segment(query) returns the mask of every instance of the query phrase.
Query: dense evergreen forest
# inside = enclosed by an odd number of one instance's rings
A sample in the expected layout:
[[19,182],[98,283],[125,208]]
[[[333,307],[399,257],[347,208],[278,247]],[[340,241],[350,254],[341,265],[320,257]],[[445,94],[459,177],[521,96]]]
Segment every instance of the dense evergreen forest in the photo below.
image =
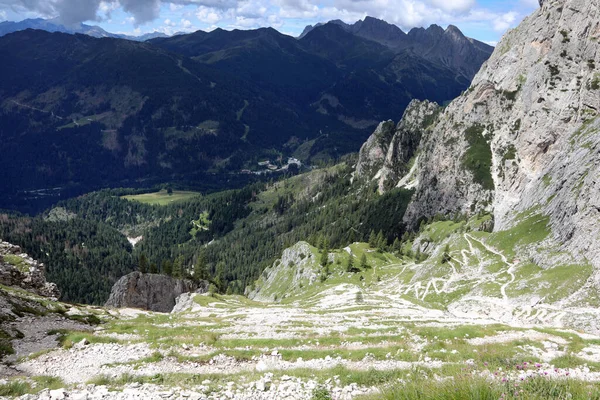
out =
[[[36,217],[2,214],[0,220],[0,233],[3,239],[22,246],[27,252],[48,266],[48,278],[60,286],[65,301],[102,304],[107,298],[113,283],[121,276],[141,267],[154,272],[173,274],[173,264],[178,275],[201,275],[211,281],[222,292],[243,293],[246,286],[253,284],[261,272],[279,257],[283,249],[301,240],[307,240],[314,245],[325,243],[332,247],[342,247],[356,241],[368,241],[372,234],[381,232],[385,246],[405,234],[402,218],[412,195],[412,191],[397,189],[380,196],[373,184],[351,184],[351,161],[336,166],[268,183],[256,183],[241,189],[214,193],[167,205],[149,205],[121,197],[134,191],[124,189],[99,191],[62,202],[52,209]],[[135,247],[131,246],[126,237],[144,237]]]

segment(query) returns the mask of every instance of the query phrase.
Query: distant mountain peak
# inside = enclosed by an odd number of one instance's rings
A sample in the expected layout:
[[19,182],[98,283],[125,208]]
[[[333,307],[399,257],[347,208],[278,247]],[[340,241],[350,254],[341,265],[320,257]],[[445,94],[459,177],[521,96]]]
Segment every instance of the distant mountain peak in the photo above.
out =
[[145,41],[153,38],[166,37],[169,35],[159,32],[148,33],[140,36],[133,36],[111,33],[98,26],[92,25],[87,25],[82,23],[70,25],[65,25],[59,18],[49,19],[36,18],[34,19],[26,19],[18,22],[12,21],[8,21],[0,22],[0,36],[19,31],[23,31],[27,29],[36,29],[51,32],[59,32],[71,34],[83,34],[98,38],[108,37],[124,39],[135,41]]
[[[411,29],[406,35],[398,26],[367,15],[363,20],[359,20],[353,24],[347,24],[339,20],[335,20],[306,27],[299,39],[303,38],[312,31],[319,29],[324,29],[324,26],[338,26],[350,34],[378,43],[397,53],[402,52],[406,58],[410,52],[428,60],[462,72],[463,76],[468,79],[472,79],[479,67],[492,53],[493,47],[474,39],[468,38],[454,25],[450,25],[445,29],[435,23],[426,28],[420,27]],[[479,60],[473,64],[464,60]]]

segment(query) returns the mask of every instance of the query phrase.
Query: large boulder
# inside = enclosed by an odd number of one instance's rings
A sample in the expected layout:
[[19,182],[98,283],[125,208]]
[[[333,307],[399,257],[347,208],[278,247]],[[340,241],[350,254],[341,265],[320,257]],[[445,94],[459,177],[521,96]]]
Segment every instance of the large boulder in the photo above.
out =
[[208,281],[195,282],[187,279],[178,279],[164,275],[152,274],[143,274],[140,272],[134,272],[124,276],[115,283],[105,307],[124,308],[138,308],[151,311],[164,312],[171,312],[175,306],[177,297],[184,293],[194,292],[199,293],[204,293],[208,291]]

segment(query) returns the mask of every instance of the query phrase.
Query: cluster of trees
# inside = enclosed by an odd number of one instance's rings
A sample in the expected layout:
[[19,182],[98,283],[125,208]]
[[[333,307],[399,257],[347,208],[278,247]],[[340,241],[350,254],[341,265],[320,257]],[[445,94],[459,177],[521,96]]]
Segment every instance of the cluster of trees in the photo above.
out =
[[[47,213],[34,218],[7,215],[0,223],[0,233],[4,239],[23,246],[28,252],[49,266],[49,279],[57,283],[63,292],[63,300],[99,304],[106,300],[115,281],[123,275],[135,270],[210,281],[218,291],[226,293],[243,293],[246,286],[253,284],[263,270],[277,259],[284,249],[303,239],[322,249],[343,247],[357,241],[368,241],[374,249],[387,250],[400,248],[400,239],[407,231],[401,221],[412,194],[410,190],[396,189],[380,196],[375,188],[350,184],[351,167],[336,168],[310,187],[299,189],[287,181],[276,183],[256,183],[242,189],[219,192],[164,206],[154,206],[126,200],[120,197],[129,192],[122,190],[108,190],[92,193],[60,203],[66,216],[64,221],[49,221]],[[210,222],[205,229],[193,229],[192,222],[204,215]],[[124,234],[144,237],[133,249]],[[348,270],[354,272],[365,268],[366,260],[356,267],[351,259]]]
[[122,276],[135,270],[135,261],[132,254],[132,248],[126,238],[113,228],[106,224],[79,218],[75,218],[63,221],[47,221],[40,217],[33,218],[19,215],[0,214],[0,238],[22,247],[29,255],[45,264],[47,280],[57,284],[62,293],[61,300],[74,303],[103,304],[107,299],[114,283]]

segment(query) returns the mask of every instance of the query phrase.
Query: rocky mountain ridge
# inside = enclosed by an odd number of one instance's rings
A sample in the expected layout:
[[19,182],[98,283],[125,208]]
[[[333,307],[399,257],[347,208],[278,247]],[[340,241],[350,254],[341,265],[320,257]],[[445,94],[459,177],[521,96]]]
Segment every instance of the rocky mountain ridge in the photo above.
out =
[[167,37],[166,34],[158,32],[150,33],[138,36],[134,36],[110,33],[98,26],[92,26],[81,23],[77,25],[68,27],[64,25],[57,19],[48,19],[37,18],[33,19],[27,19],[20,21],[6,21],[0,22],[0,37],[7,34],[28,29],[39,29],[51,32],[60,32],[72,34],[78,33],[87,35],[98,38],[108,37],[124,39],[142,42],[151,39],[159,37]]
[[[597,118],[600,107],[600,77],[595,66],[599,63],[600,12],[598,3],[579,0],[544,1],[541,8],[504,36],[490,59],[485,63],[468,90],[439,113],[432,123],[426,124],[425,118],[415,120],[421,128],[428,125],[424,133],[414,129],[414,137],[422,137],[416,149],[418,159],[414,167],[415,195],[405,217],[405,223],[414,226],[420,219],[442,214],[448,216],[458,213],[472,215],[479,212],[493,212],[496,230],[508,229],[520,221],[524,213],[533,212],[549,217],[552,231],[545,254],[534,256],[540,264],[548,266],[560,263],[560,259],[549,255],[550,249],[570,252],[577,260],[587,260],[600,268],[600,248],[595,244],[600,231],[598,224],[598,172],[599,124]],[[375,151],[371,139],[363,147],[357,169],[359,176],[368,165],[381,165],[384,146]],[[412,116],[417,112],[427,115],[428,104],[415,103],[406,113],[402,124],[414,123]],[[407,161],[400,156],[387,169],[405,170]],[[386,188],[381,182],[388,174],[381,168],[368,177],[380,179],[380,189]],[[392,176],[391,186],[407,186],[405,176]],[[387,158],[392,159],[398,153],[395,149]]]
[[315,30],[320,29],[328,25],[335,25],[356,36],[379,43],[395,53],[407,51],[435,63],[439,63],[443,65],[460,71],[470,81],[480,68],[471,64],[480,64],[487,59],[493,50],[492,46],[471,38],[467,38],[456,26],[450,25],[445,29],[435,24],[425,28],[421,27],[411,29],[407,34],[395,25],[379,19],[367,16],[364,20],[360,20],[353,24],[348,24],[340,20],[333,20],[326,23],[321,23],[314,26],[307,26],[298,39],[302,39]]

